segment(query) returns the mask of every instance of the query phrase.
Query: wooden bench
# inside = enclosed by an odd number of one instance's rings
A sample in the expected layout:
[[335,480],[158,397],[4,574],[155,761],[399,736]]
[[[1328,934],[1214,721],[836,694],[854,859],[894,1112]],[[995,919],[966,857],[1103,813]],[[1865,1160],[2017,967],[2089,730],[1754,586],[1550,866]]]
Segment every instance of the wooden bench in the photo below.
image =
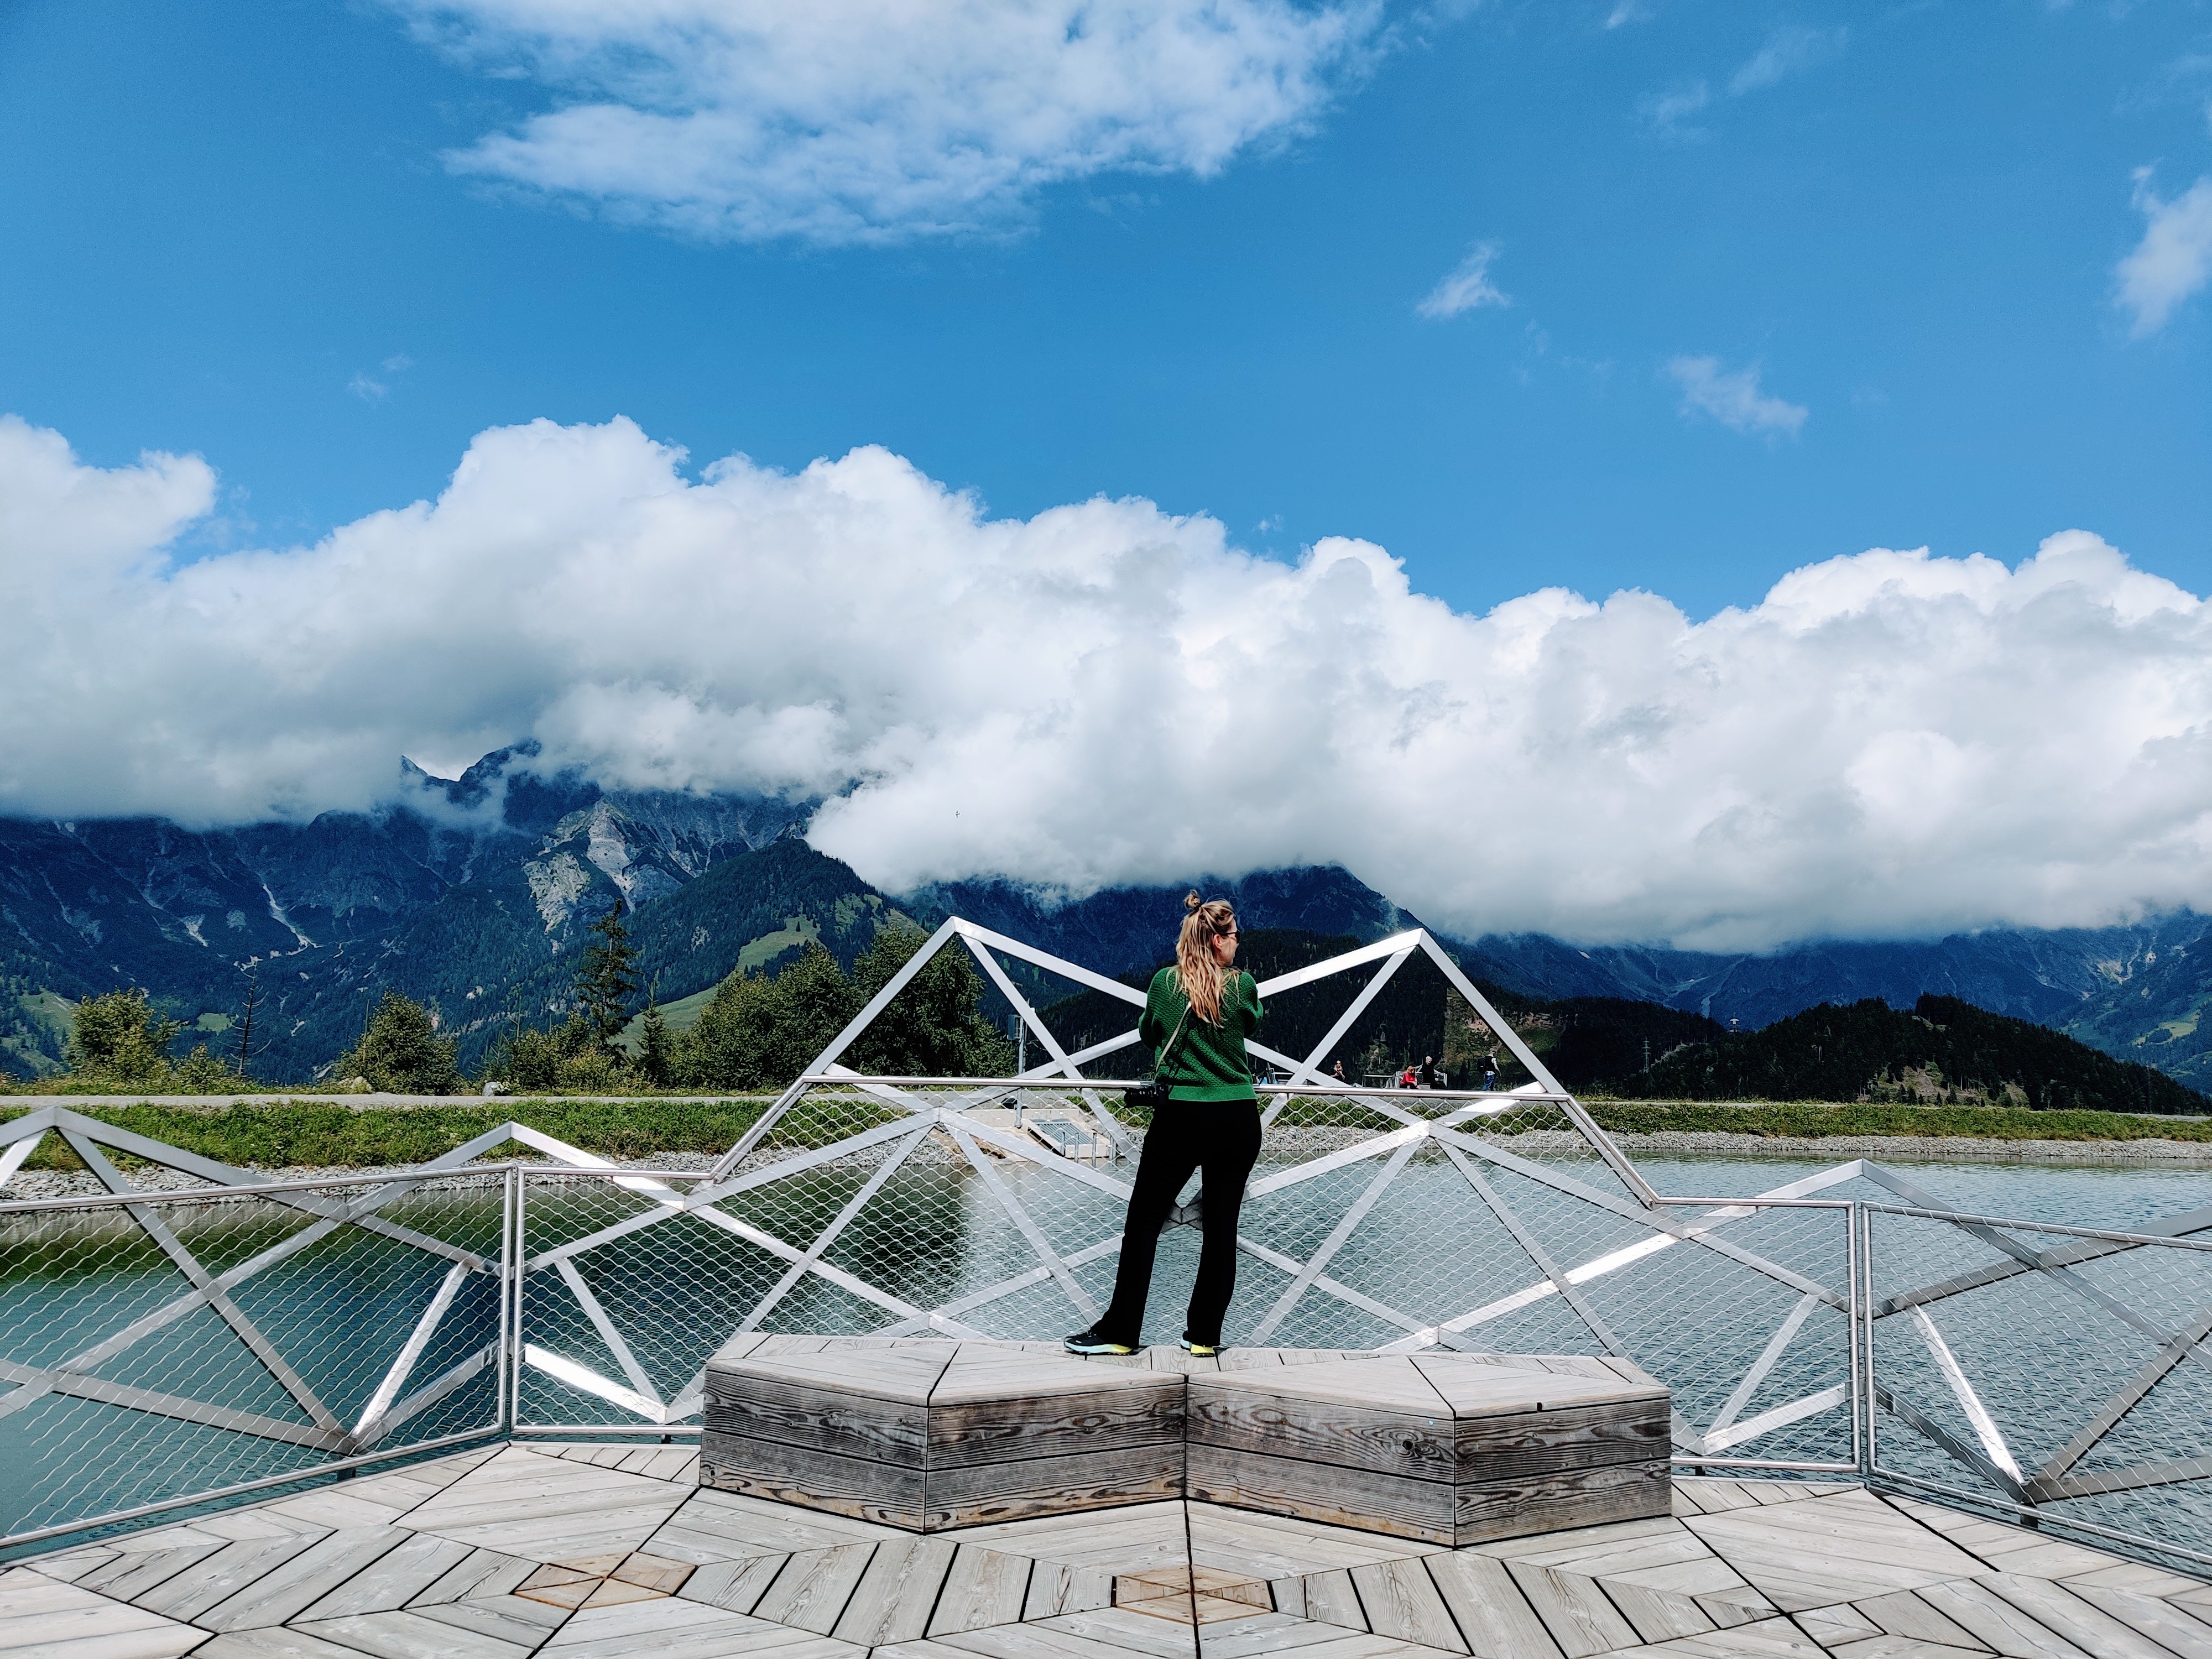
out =
[[812,1352],[757,1352],[762,1340],[750,1337],[723,1349],[707,1366],[700,1484],[922,1532],[1179,1497],[1182,1494],[1184,1379],[1176,1373],[1115,1368],[988,1343],[923,1341],[894,1346],[841,1344]]
[[1670,1513],[1668,1389],[1624,1362],[1528,1359],[1520,1365],[1431,1352],[1192,1376],[1188,1383],[1187,1487],[1188,1497],[1455,1546]]

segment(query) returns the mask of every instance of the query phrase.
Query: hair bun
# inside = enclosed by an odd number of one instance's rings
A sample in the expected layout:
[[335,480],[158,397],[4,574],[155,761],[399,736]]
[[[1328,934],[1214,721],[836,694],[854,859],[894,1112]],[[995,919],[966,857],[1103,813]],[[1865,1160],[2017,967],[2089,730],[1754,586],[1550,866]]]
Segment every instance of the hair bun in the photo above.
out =
[[1203,902],[1198,891],[1194,889],[1187,893],[1184,902],[1186,913],[1195,913],[1202,908]]

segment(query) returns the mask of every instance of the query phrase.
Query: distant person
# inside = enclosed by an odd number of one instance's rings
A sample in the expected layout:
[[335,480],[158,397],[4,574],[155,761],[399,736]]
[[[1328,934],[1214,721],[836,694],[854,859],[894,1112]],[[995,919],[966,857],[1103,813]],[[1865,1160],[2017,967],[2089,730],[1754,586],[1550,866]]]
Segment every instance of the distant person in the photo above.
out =
[[1396,1079],[1396,1086],[1401,1090],[1412,1090],[1419,1086],[1415,1067],[1409,1064]]
[[1153,975],[1139,1030],[1140,1040],[1155,1051],[1158,1079],[1169,1085],[1169,1098],[1145,1136],[1127,1215],[1113,1299],[1093,1326],[1065,1340],[1068,1352],[1079,1354],[1129,1354],[1138,1348],[1159,1234],[1182,1188],[1194,1170],[1202,1170],[1202,1243],[1182,1346],[1196,1357],[1216,1355],[1235,1284],[1237,1225],[1245,1185],[1260,1149],[1262,1135],[1246,1040],[1257,1032],[1265,1012],[1252,975],[1233,969],[1239,938],[1238,921],[1226,900],[1202,901],[1189,892],[1173,964]]
[[1343,1062],[1340,1058],[1334,1062],[1333,1074],[1335,1080],[1348,1086],[1348,1080]]
[[1487,1055],[1484,1063],[1482,1089],[1486,1091],[1494,1090],[1498,1075],[1498,1065],[1497,1054],[1493,1049]]
[[1437,1075],[1433,1056],[1425,1055],[1419,1069],[1419,1086],[1424,1090],[1433,1090],[1438,1086]]

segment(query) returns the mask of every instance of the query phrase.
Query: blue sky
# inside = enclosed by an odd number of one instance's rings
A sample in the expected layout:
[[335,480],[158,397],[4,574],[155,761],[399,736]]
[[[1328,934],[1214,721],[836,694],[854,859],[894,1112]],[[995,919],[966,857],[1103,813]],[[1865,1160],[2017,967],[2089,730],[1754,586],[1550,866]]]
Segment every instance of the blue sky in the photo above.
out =
[[[737,451],[781,469],[877,442],[1006,515],[1106,494],[1218,515],[1241,543],[1288,556],[1326,535],[1363,536],[1404,559],[1415,587],[1474,611],[1544,586],[1650,588],[1698,616],[1757,599],[1786,570],[1877,544],[2019,561],[2053,532],[2084,526],[2194,592],[2212,586],[2212,295],[2184,295],[2147,331],[2116,298],[2116,269],[2145,237],[2147,213],[2212,170],[2212,9],[2202,4],[1482,4],[1453,15],[1397,8],[1316,70],[1316,95],[1228,150],[1215,170],[1077,165],[996,198],[975,229],[945,235],[891,221],[860,244],[789,231],[659,225],[617,197],[526,192],[451,158],[535,115],[603,93],[511,46],[456,43],[494,12],[246,0],[212,9],[20,0],[0,13],[0,409],[63,433],[87,462],[113,467],[150,448],[203,454],[222,478],[222,509],[195,544],[295,544],[368,512],[437,493],[474,434],[508,422],[632,420],[702,464]],[[1480,247],[1482,280],[1504,301],[1430,318],[1416,306]]]

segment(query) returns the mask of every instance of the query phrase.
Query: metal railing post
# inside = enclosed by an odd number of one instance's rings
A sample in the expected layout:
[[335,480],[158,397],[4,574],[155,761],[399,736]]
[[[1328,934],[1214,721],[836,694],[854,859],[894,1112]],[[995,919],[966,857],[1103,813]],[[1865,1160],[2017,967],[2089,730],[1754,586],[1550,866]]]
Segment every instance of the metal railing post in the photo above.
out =
[[514,1184],[513,1244],[509,1262],[510,1279],[509,1305],[511,1324],[507,1340],[508,1415],[506,1426],[510,1436],[518,1429],[522,1415],[520,1394],[524,1349],[524,1293],[527,1251],[527,1173],[519,1163],[511,1168]]

